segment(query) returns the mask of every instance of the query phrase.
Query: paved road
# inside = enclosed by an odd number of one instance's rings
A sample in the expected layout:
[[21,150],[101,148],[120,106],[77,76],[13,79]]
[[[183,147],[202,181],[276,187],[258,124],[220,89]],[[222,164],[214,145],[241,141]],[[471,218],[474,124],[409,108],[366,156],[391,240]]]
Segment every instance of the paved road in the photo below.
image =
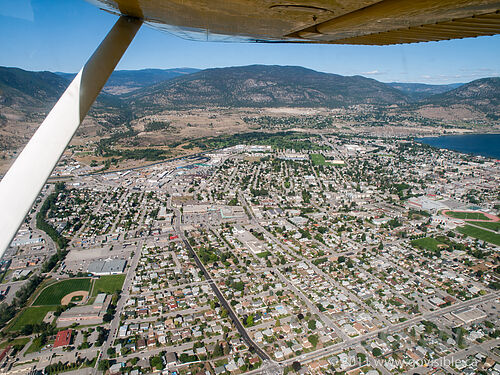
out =
[[360,342],[377,336],[379,332],[383,332],[390,334],[412,326],[422,320],[427,320],[466,307],[474,306],[479,304],[499,298],[500,292],[495,293],[492,293],[463,302],[444,308],[426,313],[400,323],[395,324],[390,327],[377,330],[351,339],[344,342],[311,352],[304,355],[281,362],[281,364],[288,365],[292,364],[292,362],[298,360],[302,363],[309,362],[313,360],[319,359],[332,354],[337,351],[345,349]]
[[215,283],[199,258],[196,253],[187,240],[180,228],[180,222],[181,214],[179,210],[175,209],[176,222],[175,227],[180,237],[183,241],[190,254],[194,259],[196,264],[200,268],[212,289],[223,307],[227,310],[230,317],[241,336],[248,346],[254,349],[256,354],[264,361],[271,361],[270,356],[257,345],[248,334],[246,330],[241,323],[233,310]]
[[129,288],[135,274],[135,271],[141,256],[142,248],[144,240],[138,242],[138,244],[133,258],[129,269],[126,276],[122,289],[121,298],[117,301],[116,311],[115,315],[110,325],[110,329],[108,338],[103,344],[97,358],[96,364],[94,368],[93,374],[97,374],[97,368],[99,360],[107,358],[107,350],[113,343],[118,332],[118,328],[120,324],[120,319],[121,313],[129,295]]
[[203,157],[208,158],[204,155],[210,153],[223,149],[221,148],[214,148],[216,149],[205,150],[201,152],[186,155],[167,159],[135,167],[111,170],[100,171],[96,171],[73,175],[61,176],[52,176],[48,178],[47,183],[53,183],[61,181],[66,181],[71,180],[76,177],[80,177],[95,176],[115,173],[145,169],[153,166],[162,164],[174,161],[183,160],[189,161],[197,157]]
[[[462,350],[455,352],[443,357],[437,359],[429,363],[429,366],[425,367],[424,366],[418,367],[412,369],[412,373],[422,374],[434,371],[435,368],[440,367],[445,369],[449,372],[455,374],[459,373],[451,368],[450,365],[455,364],[458,362],[465,361],[467,357],[475,354],[479,352],[487,356],[496,356],[488,351],[495,347],[500,343],[500,339],[495,339],[484,342],[480,344],[474,344]],[[493,358],[497,361],[500,360],[497,358]]]

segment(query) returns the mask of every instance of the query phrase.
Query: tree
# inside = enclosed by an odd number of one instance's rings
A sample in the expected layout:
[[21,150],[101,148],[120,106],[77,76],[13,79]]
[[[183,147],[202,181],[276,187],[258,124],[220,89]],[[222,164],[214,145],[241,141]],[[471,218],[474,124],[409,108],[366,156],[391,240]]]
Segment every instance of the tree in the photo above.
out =
[[297,372],[301,369],[301,365],[300,362],[296,361],[295,360],[292,364],[292,367],[295,372]]
[[360,364],[365,363],[366,359],[366,355],[363,353],[357,353],[356,355],[360,363]]
[[156,368],[156,370],[163,370],[164,366],[163,367],[163,362],[160,356],[155,356],[150,358],[150,363],[151,367]]
[[254,325],[254,320],[253,315],[249,315],[246,320],[246,326],[250,327]]
[[109,369],[110,368],[110,364],[109,360],[105,359],[99,362],[98,369],[101,371],[105,371]]
[[378,357],[382,354],[382,352],[380,348],[376,347],[372,349],[372,352],[373,356]]
[[113,316],[111,314],[107,313],[105,314],[104,314],[103,318],[103,322],[110,322],[113,318]]
[[311,335],[308,337],[308,341],[314,346],[312,347],[316,347],[318,343],[318,339],[319,340],[317,335]]
[[224,353],[223,348],[221,344],[217,343],[214,348],[213,355],[212,353],[213,358],[216,358],[221,356],[225,354]]
[[312,320],[309,320],[308,324],[308,328],[311,330],[315,330],[316,328],[316,321],[314,319],[310,319]]

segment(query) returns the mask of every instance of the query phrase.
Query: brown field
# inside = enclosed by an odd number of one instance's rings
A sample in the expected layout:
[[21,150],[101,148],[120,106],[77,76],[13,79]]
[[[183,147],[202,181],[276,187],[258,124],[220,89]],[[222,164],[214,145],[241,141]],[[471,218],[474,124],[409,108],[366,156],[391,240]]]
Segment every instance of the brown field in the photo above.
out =
[[[242,119],[246,116],[251,117],[267,116],[276,117],[301,116],[332,116],[342,110],[322,108],[205,108],[207,109],[173,110],[145,116],[131,121],[132,128],[139,133],[136,137],[121,139],[113,146],[118,149],[129,149],[152,148],[169,150],[165,158],[170,158],[189,155],[202,151],[197,148],[185,149],[181,146],[193,139],[248,132],[260,129],[258,125],[249,125]],[[7,123],[0,127],[0,174],[4,174],[17,155],[22,149],[43,119],[43,112],[29,114],[21,113],[15,110],[2,108],[2,115],[7,118]],[[423,126],[412,122],[373,127],[345,119],[335,120],[331,128],[319,129],[287,129],[315,133],[324,133],[339,131],[372,135],[419,136],[467,132],[473,130],[462,128],[451,129],[438,126]],[[91,113],[84,121],[70,145],[78,146],[78,152],[74,148],[66,152],[79,162],[88,165],[94,160],[99,164],[99,170],[107,158],[94,155],[95,142],[103,137],[107,138],[113,132],[126,130],[124,125],[107,128],[98,123],[98,119],[107,115],[112,117],[113,113],[101,114]],[[421,115],[430,118],[455,120],[449,114],[450,108],[421,108]],[[111,165],[107,171],[111,171],[147,165],[154,162],[143,160],[123,160],[117,165]],[[169,122],[170,128],[154,131],[145,131],[145,126],[153,121]],[[456,108],[461,118],[473,115],[468,108]]]
[[78,304],[83,304],[86,300],[88,296],[89,292],[87,291],[75,291],[64,296],[61,300],[61,305],[67,305],[71,302],[72,298],[78,296],[82,296],[82,300],[78,302],[75,303]]

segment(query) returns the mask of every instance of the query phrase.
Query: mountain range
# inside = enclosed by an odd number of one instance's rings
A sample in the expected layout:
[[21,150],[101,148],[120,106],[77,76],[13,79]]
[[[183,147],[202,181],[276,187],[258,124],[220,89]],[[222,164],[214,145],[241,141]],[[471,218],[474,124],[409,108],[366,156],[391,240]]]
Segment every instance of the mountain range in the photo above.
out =
[[[142,88],[175,78],[183,75],[197,72],[200,69],[188,68],[176,68],[172,69],[152,69],[130,70],[122,70],[114,71],[111,75],[103,89],[104,92],[117,95],[123,94]],[[74,73],[68,73],[56,72],[56,74],[71,81],[76,74]]]
[[[499,95],[499,77],[481,79],[465,84],[432,85],[417,83],[384,83],[361,76],[345,76],[319,72],[301,67],[291,66],[274,66],[252,65],[248,66],[199,70],[191,68],[127,70],[116,71],[112,74],[103,91],[138,109],[145,108],[149,110],[185,107],[219,106],[240,107],[277,107],[281,106],[298,107],[340,107],[359,104],[388,105],[402,105],[413,103],[419,105],[445,105],[466,104],[488,110],[485,106],[497,106]],[[59,97],[75,74],[69,73],[31,72],[16,68],[0,67],[0,103],[4,105],[21,104],[37,108],[51,103]]]
[[[500,77],[479,79],[465,84],[431,85],[412,83],[383,83],[376,80],[360,76],[342,76],[294,66],[274,66],[252,65],[248,66],[200,70],[187,68],[173,69],[148,69],[133,71],[117,71],[112,74],[103,93],[99,96],[90,113],[100,125],[109,127],[131,119],[168,110],[213,107],[255,108],[270,107],[309,107],[336,108],[367,104],[375,107],[388,108],[392,111],[413,111],[421,116],[435,119],[453,114],[455,119],[463,117],[470,121],[476,119],[498,122],[500,110]],[[44,113],[50,109],[67,86],[74,74],[43,72],[31,72],[16,68],[0,67],[0,126],[18,121],[36,120],[30,113]]]
[[47,102],[51,103],[63,93],[68,84],[68,81],[50,72],[33,72],[27,71],[17,68],[0,67],[0,105],[7,107],[30,107],[37,108],[46,106]]
[[184,107],[216,106],[229,107],[339,107],[363,103],[380,105],[401,104],[408,102],[407,95],[398,90],[378,81],[360,76],[347,77],[335,74],[323,73],[301,67],[289,66],[272,66],[253,65],[249,66],[208,69],[191,74],[181,76],[122,96],[134,107],[151,110],[158,108],[166,109]]
[[437,85],[433,84],[414,83],[410,83],[390,82],[388,85],[397,89],[406,94],[411,98],[417,101],[423,99],[432,95],[444,93],[450,91],[463,85],[463,83],[458,83]]

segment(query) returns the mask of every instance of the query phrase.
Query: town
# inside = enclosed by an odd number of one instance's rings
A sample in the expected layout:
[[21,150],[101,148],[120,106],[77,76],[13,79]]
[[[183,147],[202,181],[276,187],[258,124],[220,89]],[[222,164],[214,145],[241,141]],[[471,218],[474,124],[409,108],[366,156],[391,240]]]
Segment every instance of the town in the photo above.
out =
[[432,148],[401,134],[357,135],[350,133],[288,132],[278,138],[271,133],[248,141],[134,169],[111,171],[77,162],[72,149],[66,153],[1,261],[0,350],[0,373],[93,374],[353,374],[500,374],[500,327],[498,309],[500,305],[500,164],[496,160]]

